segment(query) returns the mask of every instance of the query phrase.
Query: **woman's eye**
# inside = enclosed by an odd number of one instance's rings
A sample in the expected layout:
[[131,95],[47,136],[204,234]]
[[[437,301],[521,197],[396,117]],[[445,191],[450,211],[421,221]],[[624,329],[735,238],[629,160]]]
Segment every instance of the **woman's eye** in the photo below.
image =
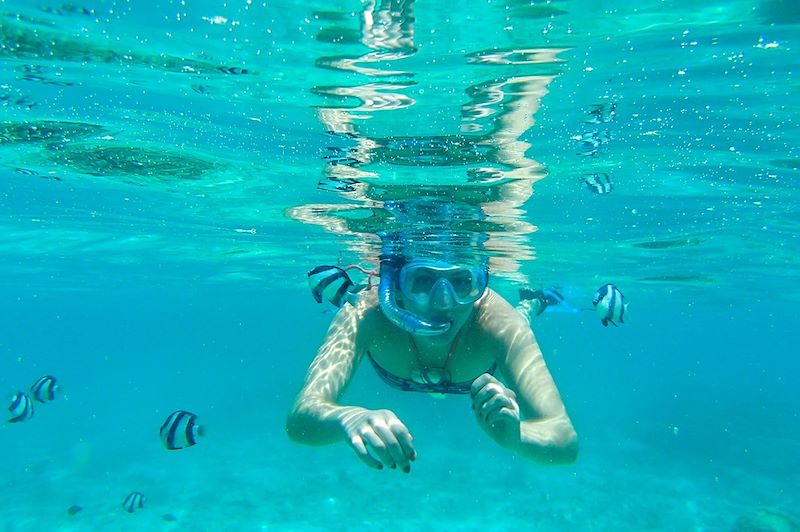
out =
[[435,283],[436,278],[432,275],[428,274],[423,274],[417,276],[413,284],[413,288],[414,292],[429,292]]
[[463,292],[471,290],[471,279],[469,275],[459,275],[451,279],[451,283],[454,289],[458,292]]

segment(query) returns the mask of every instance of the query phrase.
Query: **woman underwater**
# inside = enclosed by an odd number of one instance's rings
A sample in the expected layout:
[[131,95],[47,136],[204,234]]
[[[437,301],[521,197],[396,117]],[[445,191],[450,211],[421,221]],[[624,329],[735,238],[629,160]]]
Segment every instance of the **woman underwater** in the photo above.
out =
[[488,287],[488,268],[485,261],[449,262],[384,254],[381,259],[379,287],[360,292],[351,305],[344,305],[336,315],[312,364],[288,417],[285,427],[291,440],[310,445],[323,445],[345,441],[365,464],[375,469],[398,468],[407,473],[417,455],[411,434],[405,424],[389,409],[372,410],[340,403],[340,399],[362,361],[367,360],[386,383],[402,390],[447,394],[469,394],[477,423],[498,445],[520,455],[544,463],[571,463],[577,458],[577,436],[529,324],[509,302]]

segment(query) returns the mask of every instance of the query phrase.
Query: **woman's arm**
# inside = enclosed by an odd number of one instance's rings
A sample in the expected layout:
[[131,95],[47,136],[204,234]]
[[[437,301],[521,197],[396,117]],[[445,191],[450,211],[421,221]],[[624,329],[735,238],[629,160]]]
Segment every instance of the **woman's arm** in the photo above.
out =
[[529,458],[548,463],[571,463],[576,459],[578,449],[577,436],[532,331],[525,320],[504,300],[498,295],[493,293],[481,321],[495,339],[500,350],[498,365],[506,381],[506,387],[491,375],[486,374],[478,378],[473,385],[473,407],[483,428],[502,446]]
[[356,308],[347,304],[339,311],[329,329],[325,339],[309,369],[305,382],[287,418],[286,429],[290,438],[294,441],[311,445],[324,445],[343,441],[347,442],[365,464],[376,469],[381,469],[385,466],[410,472],[410,462],[416,458],[411,435],[403,423],[389,410],[371,410],[361,407],[340,405],[339,401],[354,374],[365,348],[370,343],[358,331],[374,329],[361,323],[378,313],[376,303],[371,310],[361,301]]
[[357,341],[359,314],[358,310],[350,305],[345,305],[336,315],[316,356],[309,368],[302,388],[298,395],[286,421],[286,429],[290,438],[297,442],[312,445],[325,445],[342,440],[341,418],[346,415],[350,407],[341,406],[337,404],[354,374],[359,361],[356,345]]

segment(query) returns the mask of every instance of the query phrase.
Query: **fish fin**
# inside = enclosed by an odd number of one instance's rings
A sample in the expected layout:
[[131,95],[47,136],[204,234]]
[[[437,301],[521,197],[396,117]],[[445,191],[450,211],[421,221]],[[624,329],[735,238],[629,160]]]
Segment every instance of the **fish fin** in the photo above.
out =
[[321,294],[317,291],[316,290],[312,290],[312,295],[317,303],[322,303],[322,298]]
[[531,300],[536,298],[536,292],[533,290],[529,288],[523,288],[519,289],[519,298],[521,301],[524,300]]
[[604,318],[600,320],[602,321],[601,322],[604,327],[607,327],[610,320]]
[[359,284],[351,287],[347,292],[343,298],[345,302],[355,306],[360,292],[370,287],[366,284]]
[[541,292],[545,298],[547,305],[557,305],[564,302],[565,300],[564,296],[557,290],[553,287],[549,287],[541,290]]

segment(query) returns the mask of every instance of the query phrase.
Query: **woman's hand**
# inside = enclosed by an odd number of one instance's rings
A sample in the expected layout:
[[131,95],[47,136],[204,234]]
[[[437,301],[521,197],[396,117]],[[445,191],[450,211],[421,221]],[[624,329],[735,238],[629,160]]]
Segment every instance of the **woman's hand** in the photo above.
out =
[[472,409],[481,428],[500,445],[509,448],[520,441],[520,415],[519,406],[514,392],[506,387],[497,379],[489,373],[484,373],[473,381],[470,394],[472,399]]
[[393,469],[398,467],[406,473],[410,472],[410,462],[416,459],[416,453],[412,443],[413,439],[407,428],[391,410],[368,410],[363,408],[353,407],[346,410],[341,416],[340,421],[348,443],[364,463],[373,468],[383,469],[384,465]]

